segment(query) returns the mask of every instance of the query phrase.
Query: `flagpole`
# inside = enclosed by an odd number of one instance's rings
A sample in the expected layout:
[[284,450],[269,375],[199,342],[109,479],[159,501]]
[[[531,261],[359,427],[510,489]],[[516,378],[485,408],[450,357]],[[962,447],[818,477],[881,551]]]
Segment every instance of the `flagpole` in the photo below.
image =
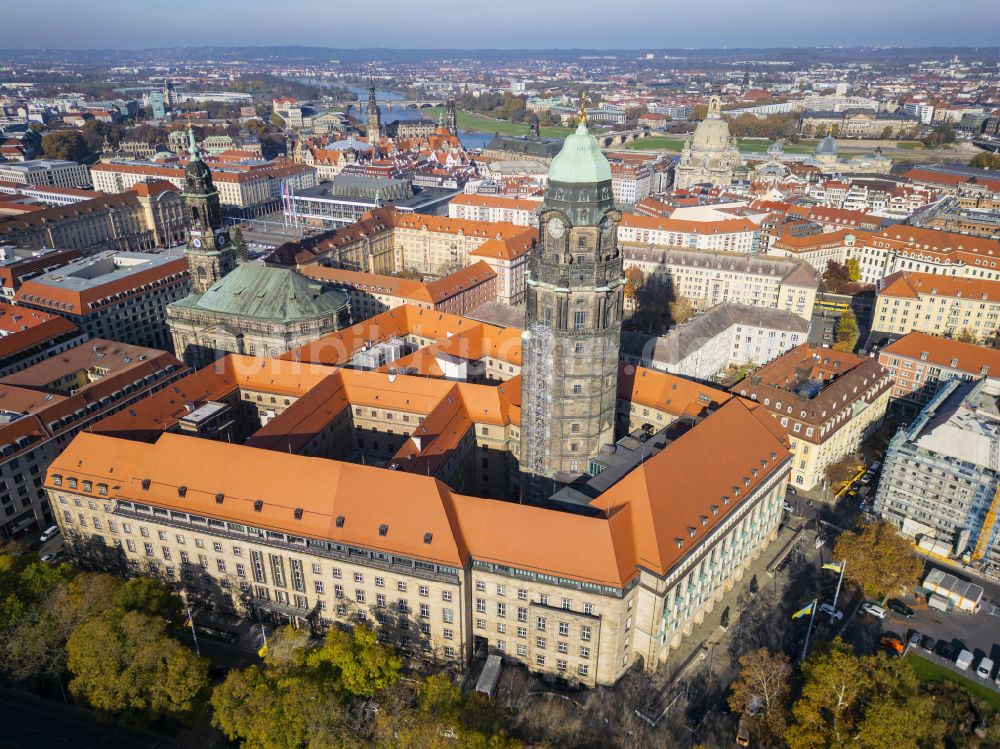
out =
[[837,609],[837,604],[846,566],[846,560],[843,560],[840,565],[840,573],[833,603],[833,609],[830,614],[831,625],[833,624]]
[[191,628],[194,645],[195,645],[196,652],[200,657],[200,649],[197,638],[191,608],[188,606],[187,611],[189,619],[189,624]]
[[801,660],[804,661],[806,657],[807,653],[816,610],[818,602],[818,599],[814,599],[811,606],[810,621],[803,647],[803,651]]

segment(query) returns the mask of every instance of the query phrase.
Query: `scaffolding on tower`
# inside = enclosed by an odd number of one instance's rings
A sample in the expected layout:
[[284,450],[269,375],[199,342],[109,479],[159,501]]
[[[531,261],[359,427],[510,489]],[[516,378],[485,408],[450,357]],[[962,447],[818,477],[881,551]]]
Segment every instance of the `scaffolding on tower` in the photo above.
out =
[[535,322],[528,328],[523,347],[524,359],[522,370],[522,382],[530,385],[524,389],[522,397],[522,414],[523,452],[521,470],[527,479],[523,492],[530,499],[540,499],[539,493],[544,491],[545,484],[543,480],[548,473],[546,462],[547,447],[552,437],[551,408],[552,386],[551,379],[554,373],[552,329],[544,322]]

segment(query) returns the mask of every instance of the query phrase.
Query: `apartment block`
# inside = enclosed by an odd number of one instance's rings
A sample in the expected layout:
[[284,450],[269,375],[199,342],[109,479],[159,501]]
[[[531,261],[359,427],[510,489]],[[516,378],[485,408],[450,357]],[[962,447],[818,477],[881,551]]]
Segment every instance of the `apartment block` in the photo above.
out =
[[463,315],[488,302],[496,301],[496,275],[486,262],[479,261],[442,278],[426,282],[392,276],[385,276],[319,266],[308,266],[302,270],[306,276],[327,285],[349,292],[352,320],[358,322],[406,304],[425,309],[438,310],[457,315]]
[[950,380],[976,380],[986,377],[996,379],[1000,374],[1000,350],[957,341],[919,332],[911,332],[879,350],[879,363],[888,370],[893,380],[891,408],[906,417],[914,417],[932,400],[944,383]]
[[808,490],[826,481],[825,470],[858,449],[863,441],[879,426],[886,412],[893,384],[891,375],[873,359],[803,344],[758,370],[752,375],[733,386],[732,392],[762,404],[788,436],[793,454],[791,481],[794,485]]
[[32,366],[56,354],[61,353],[86,341],[88,335],[66,319],[56,315],[27,309],[0,302],[0,378]]
[[172,246],[183,242],[186,225],[186,214],[180,192],[167,182],[137,184],[133,190],[117,195],[98,195],[91,199],[30,212],[18,218],[0,222],[0,243],[41,251],[51,248],[78,250],[85,254],[106,250],[123,251],[139,251]]
[[86,342],[0,380],[0,402],[3,408],[0,423],[0,536],[7,538],[52,525],[55,519],[42,488],[45,472],[74,436],[104,417],[134,404],[171,383],[187,371],[176,358],[165,352],[98,339]]
[[107,338],[127,343],[170,349],[172,345],[166,322],[166,306],[190,293],[190,280],[187,261],[181,251],[168,251],[160,254],[136,252],[104,252],[72,263],[24,282],[14,299],[16,305],[62,316],[92,337]]
[[524,226],[538,226],[538,212],[541,207],[541,201],[500,196],[471,194],[455,196],[448,204],[448,216],[452,218],[474,221],[501,222]]
[[955,558],[991,574],[1000,573],[1000,474],[994,457],[1000,449],[1000,384],[992,377],[973,381],[954,379],[945,382],[912,423],[894,436],[887,451],[873,511],[925,548],[929,547],[943,556]]
[[807,320],[811,318],[819,278],[814,268],[802,261],[739,254],[623,244],[622,249],[625,270],[634,267],[642,271],[645,283],[664,284],[691,301],[696,310],[705,310],[725,302],[791,311]]
[[51,159],[38,159],[18,162],[0,163],[0,180],[35,186],[50,186],[72,188],[89,187],[91,182],[87,167],[74,161]]
[[623,331],[621,360],[653,369],[703,380],[710,380],[730,365],[765,364],[808,340],[810,323],[793,312],[723,302],[690,321],[674,328],[664,336],[655,337],[632,331]]
[[880,332],[901,335],[912,331],[952,336],[964,331],[972,334],[980,340],[987,340],[995,335],[1000,324],[1000,281],[950,277],[927,273],[899,272],[886,277],[877,295],[873,316],[872,329]]

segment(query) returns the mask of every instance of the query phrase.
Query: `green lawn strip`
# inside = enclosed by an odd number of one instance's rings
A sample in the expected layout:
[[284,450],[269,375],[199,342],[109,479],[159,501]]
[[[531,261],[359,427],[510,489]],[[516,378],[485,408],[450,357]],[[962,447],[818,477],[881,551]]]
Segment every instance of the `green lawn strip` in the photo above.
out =
[[652,136],[631,142],[625,145],[624,148],[632,150],[659,150],[676,152],[680,152],[683,147],[683,139],[670,138],[659,136]]
[[1000,710],[1000,693],[983,683],[977,683],[977,677],[967,678],[960,675],[948,668],[934,663],[918,655],[911,653],[906,658],[920,681],[934,682],[949,681],[965,689],[977,698],[986,702],[996,710]]
[[[458,125],[460,129],[473,132],[496,133],[503,135],[526,135],[530,132],[528,124],[513,123],[459,110],[457,114]],[[572,129],[556,126],[542,126],[539,133],[544,137],[564,137],[571,133]],[[434,107],[421,110],[424,117],[428,119],[437,120],[443,111],[440,107]]]

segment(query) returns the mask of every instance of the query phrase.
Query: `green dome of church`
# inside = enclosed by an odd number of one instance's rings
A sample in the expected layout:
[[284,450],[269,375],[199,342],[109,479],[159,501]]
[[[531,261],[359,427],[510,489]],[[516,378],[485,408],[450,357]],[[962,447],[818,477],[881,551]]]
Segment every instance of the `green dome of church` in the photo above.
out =
[[601,151],[595,138],[589,132],[585,124],[581,122],[575,132],[567,137],[561,150],[551,162],[548,176],[549,182],[570,183],[583,183],[592,184],[611,180],[611,172],[609,162]]

